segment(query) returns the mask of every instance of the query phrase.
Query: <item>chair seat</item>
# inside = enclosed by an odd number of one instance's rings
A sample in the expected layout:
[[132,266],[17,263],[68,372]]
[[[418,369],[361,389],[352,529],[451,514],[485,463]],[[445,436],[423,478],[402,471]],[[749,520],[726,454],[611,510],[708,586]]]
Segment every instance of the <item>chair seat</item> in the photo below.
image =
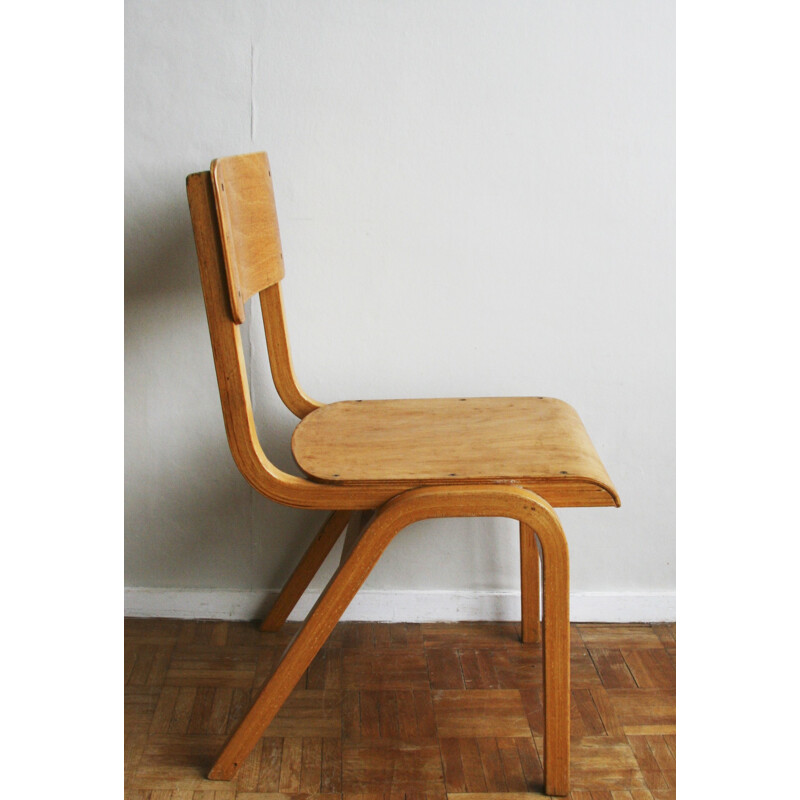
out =
[[313,411],[300,422],[292,437],[292,451],[299,467],[315,481],[336,484],[387,484],[398,490],[429,484],[516,483],[534,491],[554,506],[619,506],[619,497],[577,413],[570,405],[555,398],[493,398],[351,401],[330,404]]

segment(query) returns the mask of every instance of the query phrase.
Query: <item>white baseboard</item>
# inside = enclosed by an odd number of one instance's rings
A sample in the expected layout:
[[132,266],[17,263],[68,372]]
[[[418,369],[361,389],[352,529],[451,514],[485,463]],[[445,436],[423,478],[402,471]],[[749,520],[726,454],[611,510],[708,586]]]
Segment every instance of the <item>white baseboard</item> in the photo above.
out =
[[[342,617],[343,621],[408,622],[459,621],[513,621],[519,619],[520,595],[518,591],[441,591],[377,590],[363,589],[356,596]],[[264,616],[278,592],[225,591],[221,590],[184,590],[149,588],[125,588],[125,615],[133,617],[163,617],[189,619],[251,620]],[[570,594],[570,617],[573,622],[671,622],[676,620],[676,600],[674,592],[633,593],[592,592]],[[320,595],[320,590],[308,590],[290,616],[289,620],[303,620]]]

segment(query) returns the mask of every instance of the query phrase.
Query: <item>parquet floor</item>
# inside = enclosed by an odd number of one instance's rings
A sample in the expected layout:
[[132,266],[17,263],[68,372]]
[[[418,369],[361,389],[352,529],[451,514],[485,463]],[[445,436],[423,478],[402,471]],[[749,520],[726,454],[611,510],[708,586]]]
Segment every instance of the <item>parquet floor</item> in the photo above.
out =
[[[250,623],[128,618],[125,631],[125,800],[250,800],[315,794],[321,800],[490,800],[494,793],[532,793],[542,797],[542,708],[541,645],[521,645],[517,623],[404,624],[340,623],[233,782],[210,782],[204,777],[228,734],[240,720],[297,627],[289,624],[281,633],[262,633]],[[572,625],[571,675],[572,679],[572,800],[666,800],[675,796],[675,625]]]

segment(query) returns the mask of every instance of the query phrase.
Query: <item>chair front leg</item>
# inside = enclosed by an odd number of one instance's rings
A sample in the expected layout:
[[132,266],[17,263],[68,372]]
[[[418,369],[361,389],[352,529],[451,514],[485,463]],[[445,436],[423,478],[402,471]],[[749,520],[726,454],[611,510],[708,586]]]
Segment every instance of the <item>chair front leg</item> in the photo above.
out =
[[521,607],[521,639],[523,643],[535,643],[541,641],[540,604],[540,576],[539,553],[535,531],[525,523],[519,523],[520,542]]
[[555,514],[551,508],[552,519],[545,525],[537,525],[536,530],[542,547],[543,635],[544,719],[544,766],[545,794],[563,796],[570,793],[570,644],[569,613],[569,560],[566,539]]

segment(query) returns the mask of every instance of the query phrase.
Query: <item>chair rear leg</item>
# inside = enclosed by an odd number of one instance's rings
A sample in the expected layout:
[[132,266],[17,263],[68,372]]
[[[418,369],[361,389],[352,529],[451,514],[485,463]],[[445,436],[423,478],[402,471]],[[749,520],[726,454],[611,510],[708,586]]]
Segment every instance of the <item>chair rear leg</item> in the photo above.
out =
[[535,532],[531,527],[524,523],[520,522],[520,561],[521,583],[521,639],[523,643],[535,643],[541,641],[540,604],[540,576],[539,553]]
[[359,537],[362,532],[374,514],[374,510],[362,510],[354,512],[348,526],[340,558],[340,565],[346,561]]
[[352,511],[334,511],[329,515],[282,590],[260,627],[261,631],[276,631],[280,629],[337,541],[353,515]]

